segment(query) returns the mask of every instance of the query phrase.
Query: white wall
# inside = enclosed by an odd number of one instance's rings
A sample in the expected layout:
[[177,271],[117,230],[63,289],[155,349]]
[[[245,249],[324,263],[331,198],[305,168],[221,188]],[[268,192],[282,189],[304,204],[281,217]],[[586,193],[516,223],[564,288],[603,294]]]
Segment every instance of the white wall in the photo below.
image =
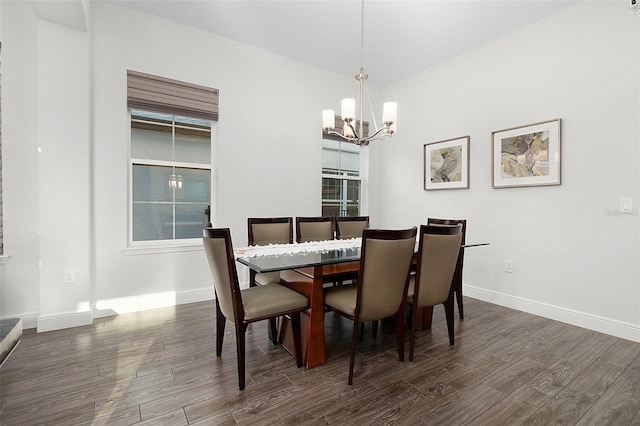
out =
[[5,254],[12,256],[8,263],[1,268],[2,282],[0,307],[1,317],[18,316],[23,318],[24,326],[34,327],[39,310],[40,294],[38,219],[39,178],[37,153],[38,141],[38,129],[34,122],[37,115],[37,23],[30,5],[16,2],[2,2],[2,92],[3,182],[4,244]]
[[[639,219],[639,112],[640,50],[639,17],[630,15],[626,2],[584,2],[484,46],[385,88],[402,105],[401,128],[393,145],[380,145],[385,157],[381,182],[382,220],[391,227],[423,222],[427,216],[468,218],[468,242],[490,242],[491,246],[466,250],[464,280],[465,292],[469,295],[640,341]],[[562,118],[562,182],[561,186],[497,189],[491,187],[491,131],[557,118]],[[423,144],[470,134],[470,190],[422,191],[423,166],[421,157]],[[633,215],[617,215],[619,197],[632,197],[635,203]],[[504,260],[513,260],[514,274],[504,273]]]
[[[77,325],[91,321],[86,305],[93,304],[93,317],[212,298],[212,285],[202,249],[152,254],[127,254],[127,222],[129,125],[126,102],[126,70],[131,69],[219,88],[220,92],[220,119],[216,131],[215,169],[217,194],[214,225],[230,227],[236,245],[245,245],[247,216],[318,215],[321,211],[321,109],[335,105],[355,85],[352,77],[340,76],[276,55],[107,2],[84,2],[88,31],[80,31],[36,17],[30,2],[9,2],[3,9],[3,57],[6,75],[3,79],[3,135],[6,189],[5,196],[5,248],[11,259],[2,269],[2,317],[16,315],[25,319],[25,327],[37,326],[39,330]],[[76,284],[62,284],[63,269],[76,269]],[[38,8],[40,18],[53,11]]]

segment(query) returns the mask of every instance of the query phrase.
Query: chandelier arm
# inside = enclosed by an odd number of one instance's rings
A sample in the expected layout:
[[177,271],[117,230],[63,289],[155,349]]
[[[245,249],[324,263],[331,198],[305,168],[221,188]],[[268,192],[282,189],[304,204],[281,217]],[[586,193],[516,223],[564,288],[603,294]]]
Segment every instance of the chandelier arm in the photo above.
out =
[[[360,139],[360,136],[357,131],[351,123],[352,122],[347,123],[347,124],[350,128],[352,131],[354,135],[353,139]],[[359,122],[362,123],[362,121]],[[362,124],[361,125],[362,127]]]
[[385,126],[378,130],[370,136],[364,139],[366,139],[370,141],[375,140],[381,139],[385,137],[390,135],[388,132],[388,126],[385,125]]
[[328,130],[325,132],[329,135],[337,136],[344,140],[351,142],[354,142],[358,140],[360,138],[346,136],[339,132],[337,132],[333,130]]

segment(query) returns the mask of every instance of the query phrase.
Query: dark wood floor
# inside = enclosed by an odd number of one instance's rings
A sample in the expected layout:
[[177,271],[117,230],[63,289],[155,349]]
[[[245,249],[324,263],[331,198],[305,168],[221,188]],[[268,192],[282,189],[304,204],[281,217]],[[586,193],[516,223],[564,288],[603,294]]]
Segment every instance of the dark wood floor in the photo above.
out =
[[26,329],[22,342],[0,370],[0,424],[5,425],[88,425],[171,424],[232,425],[236,424],[285,425],[347,424],[514,425],[525,424],[640,425],[640,344],[636,343],[467,298],[465,321],[456,321],[456,346],[448,346],[442,307],[436,308],[433,330],[418,333],[415,362],[398,363],[391,323],[383,323],[375,340],[367,330],[357,355],[354,386],[346,385],[351,324],[329,312],[326,316],[327,334],[327,364],[310,370],[296,369],[294,359],[281,348],[268,343],[266,323],[253,326],[248,333],[247,388],[242,393],[237,389],[235,345],[231,327],[227,327],[224,356],[215,358],[213,301],[99,319],[90,326],[38,334]]

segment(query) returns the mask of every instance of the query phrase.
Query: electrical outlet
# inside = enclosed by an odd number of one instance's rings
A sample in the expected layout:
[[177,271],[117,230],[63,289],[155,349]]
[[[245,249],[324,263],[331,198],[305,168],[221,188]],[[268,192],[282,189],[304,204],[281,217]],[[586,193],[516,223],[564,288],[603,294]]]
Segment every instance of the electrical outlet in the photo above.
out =
[[75,281],[75,270],[73,269],[64,269],[63,274],[63,283],[67,284],[76,282]]
[[513,262],[510,260],[505,260],[504,265],[504,271],[508,273],[513,273]]

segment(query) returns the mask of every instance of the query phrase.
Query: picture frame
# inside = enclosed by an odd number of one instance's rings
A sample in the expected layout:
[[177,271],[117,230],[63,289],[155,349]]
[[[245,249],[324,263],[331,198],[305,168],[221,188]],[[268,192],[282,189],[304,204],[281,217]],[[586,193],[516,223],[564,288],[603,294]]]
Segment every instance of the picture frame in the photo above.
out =
[[561,118],[554,119],[492,132],[492,188],[501,188],[530,186],[561,185]]
[[463,136],[456,138],[425,144],[423,149],[424,169],[423,181],[425,190],[462,189],[469,189],[469,154],[470,136]]

